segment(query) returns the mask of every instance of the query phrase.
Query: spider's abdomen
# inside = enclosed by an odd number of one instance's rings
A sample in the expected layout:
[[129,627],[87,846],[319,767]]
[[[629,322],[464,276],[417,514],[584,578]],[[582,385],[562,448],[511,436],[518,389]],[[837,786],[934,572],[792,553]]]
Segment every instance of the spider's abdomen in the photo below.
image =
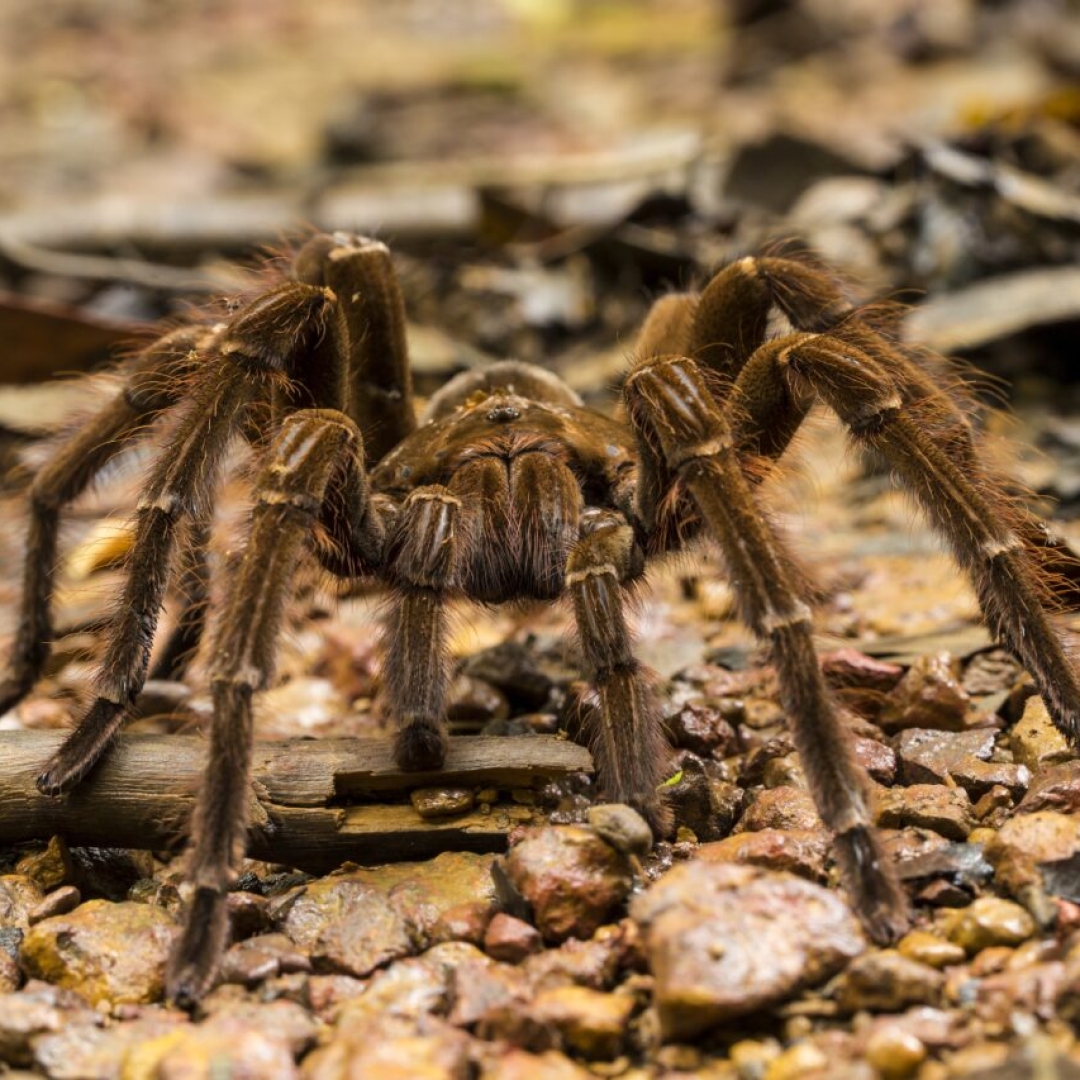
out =
[[577,479],[553,449],[526,443],[518,451],[511,445],[482,447],[459,467],[450,480],[450,490],[463,501],[464,525],[470,534],[461,574],[464,591],[473,599],[494,603],[518,599],[552,600],[563,593],[566,562],[578,536],[582,497]]

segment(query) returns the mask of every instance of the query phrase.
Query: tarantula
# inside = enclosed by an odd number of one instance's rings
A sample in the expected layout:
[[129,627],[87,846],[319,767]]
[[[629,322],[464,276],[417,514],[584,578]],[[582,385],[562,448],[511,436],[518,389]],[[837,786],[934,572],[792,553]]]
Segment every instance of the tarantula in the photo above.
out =
[[[337,578],[377,577],[394,591],[382,669],[387,712],[397,720],[396,759],[405,771],[439,768],[446,752],[446,607],[457,597],[484,603],[569,598],[598,705],[590,741],[605,794],[639,808],[659,835],[670,826],[662,794],[669,756],[657,701],[637,660],[624,612],[625,595],[654,559],[703,534],[718,543],[743,621],[769,646],[796,747],[856,910],[874,939],[891,941],[908,925],[905,895],[872,827],[869,780],[856,762],[812,645],[808,582],[758,504],[755,488],[786,448],[813,404],[821,401],[845,423],[855,443],[882,456],[923,507],[973,581],[987,622],[1030,670],[1058,725],[1075,740],[1080,726],[1080,682],[1049,619],[1055,574],[1071,557],[981,463],[961,396],[941,388],[918,352],[898,345],[873,310],[850,305],[833,275],[809,257],[774,254],[737,261],[717,273],[699,295],[669,295],[653,306],[624,385],[625,421],[598,414],[549,371],[511,360],[456,377],[432,398],[418,425],[414,416],[401,297],[386,246],[339,234],[314,236],[292,258],[290,278],[240,306],[226,323],[177,329],[143,351],[130,365],[123,391],[66,441],[34,482],[20,622],[0,706],[7,709],[32,686],[48,651],[59,512],[117,452],[161,414],[172,414],[166,448],[150,469],[139,505],[123,591],[108,630],[93,703],[37,780],[42,792],[58,795],[74,787],[103,755],[146,680],[159,612],[180,551],[189,599],[154,673],[176,675],[201,632],[209,522],[225,452],[237,432],[251,441],[259,464],[245,549],[232,573],[213,633],[211,745],[195,818],[188,876],[194,890],[166,980],[171,999],[190,1005],[211,986],[226,938],[226,894],[243,854],[248,821],[253,693],[268,684],[296,567],[307,549]],[[778,316],[788,331],[768,336]]]

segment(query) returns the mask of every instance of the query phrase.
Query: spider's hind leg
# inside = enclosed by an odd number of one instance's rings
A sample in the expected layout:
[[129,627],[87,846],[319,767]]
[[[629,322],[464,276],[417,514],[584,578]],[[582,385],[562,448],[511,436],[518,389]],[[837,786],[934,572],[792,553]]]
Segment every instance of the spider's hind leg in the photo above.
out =
[[145,431],[153,419],[177,400],[183,380],[192,367],[194,353],[208,336],[205,327],[185,327],[167,334],[144,350],[129,368],[124,388],[86,423],[63,441],[50,461],[37,473],[29,492],[29,524],[17,629],[6,678],[0,685],[0,714],[6,712],[27,694],[41,674],[49,654],[53,637],[52,606],[61,510],[79,496],[114,457]]

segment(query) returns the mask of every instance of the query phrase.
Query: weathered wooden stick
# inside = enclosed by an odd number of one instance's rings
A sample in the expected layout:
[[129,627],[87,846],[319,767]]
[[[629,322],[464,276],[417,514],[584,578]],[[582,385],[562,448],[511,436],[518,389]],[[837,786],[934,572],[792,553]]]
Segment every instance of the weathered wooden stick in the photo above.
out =
[[[533,816],[529,807],[495,803],[485,813],[478,810],[442,819],[423,819],[410,804],[356,802],[398,795],[423,787],[529,789],[574,772],[593,772],[589,751],[556,737],[462,737],[452,739],[445,768],[439,772],[404,774],[393,764],[390,739],[289,740],[255,745],[252,795],[257,800],[249,842],[249,855],[322,873],[347,860],[371,864],[429,857],[443,850],[501,851],[508,830]],[[205,741],[195,736],[154,735],[122,737],[98,770],[75,791],[58,799],[44,796],[35,788],[35,776],[66,733],[57,731],[0,732],[0,845],[61,835],[71,844],[159,849],[177,846],[184,837],[204,759]]]

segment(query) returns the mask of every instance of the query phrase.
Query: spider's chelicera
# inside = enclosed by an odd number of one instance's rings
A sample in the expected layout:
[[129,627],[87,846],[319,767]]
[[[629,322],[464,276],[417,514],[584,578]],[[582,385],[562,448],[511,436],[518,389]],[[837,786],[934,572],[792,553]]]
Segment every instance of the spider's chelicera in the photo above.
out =
[[[1027,666],[1059,727],[1075,740],[1080,719],[1080,682],[1050,621],[1056,572],[1072,569],[1069,551],[1004,490],[977,455],[963,391],[940,383],[941,364],[897,344],[872,311],[850,306],[834,278],[811,258],[775,255],[739,260],[719,272],[699,295],[677,294],[658,301],[642,331],[625,386],[625,422],[588,410],[567,386],[541,368],[510,361],[456,377],[432,398],[418,425],[413,412],[401,297],[385,245],[356,237],[319,235],[295,253],[290,280],[260,294],[223,325],[179,328],[146,349],[130,365],[123,391],[66,441],[33,483],[21,617],[0,707],[8,708],[31,688],[47,655],[59,512],[115,454],[162,412],[171,414],[167,448],[151,469],[140,500],[123,593],[108,630],[94,703],[38,778],[41,791],[57,795],[74,787],[100,759],[147,679],[158,616],[171,575],[183,574],[187,603],[153,673],[177,676],[201,634],[208,525],[223,458],[237,431],[252,441],[260,462],[246,544],[214,624],[211,674],[214,714],[188,872],[194,891],[168,973],[168,995],[182,1004],[197,1001],[213,983],[226,935],[226,894],[243,855],[248,821],[253,693],[268,684],[297,563],[309,548],[334,576],[379,578],[396,593],[386,637],[383,694],[397,723],[396,758],[403,770],[438,769],[446,753],[447,605],[458,597],[488,603],[569,598],[598,705],[589,739],[605,795],[639,808],[658,835],[670,826],[662,794],[670,757],[651,683],[636,659],[624,612],[625,594],[653,559],[705,534],[719,545],[743,621],[769,646],[796,747],[855,908],[875,940],[892,940],[908,925],[905,895],[872,827],[869,780],[856,762],[812,645],[808,585],[758,504],[755,489],[817,401],[833,410],[859,447],[875,451],[915,496],[973,580],[987,623]],[[770,338],[766,328],[780,316],[789,331]]]

